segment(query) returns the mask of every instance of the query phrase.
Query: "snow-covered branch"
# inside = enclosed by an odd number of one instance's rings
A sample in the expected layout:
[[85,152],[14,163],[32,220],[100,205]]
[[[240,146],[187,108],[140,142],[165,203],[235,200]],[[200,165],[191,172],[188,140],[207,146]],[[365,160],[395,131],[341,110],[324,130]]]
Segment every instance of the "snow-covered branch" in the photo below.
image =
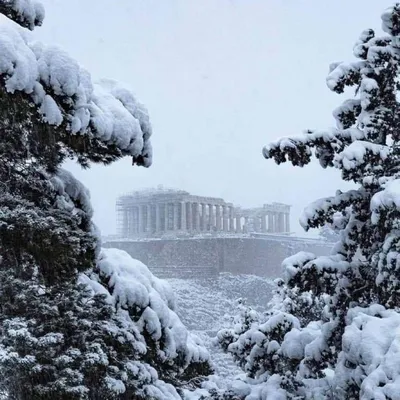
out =
[[41,26],[43,22],[45,15],[45,11],[43,5],[39,1],[31,0],[0,0],[0,14],[6,15],[6,16],[22,26],[31,30],[32,30],[37,26]]
[[320,162],[323,167],[332,166],[335,153],[342,151],[346,145],[356,140],[360,140],[364,138],[364,133],[360,130],[356,128],[350,128],[348,129],[334,129],[323,131],[315,131],[309,130],[298,136],[289,137],[285,137],[264,147],[263,154],[265,158],[272,158],[279,164],[283,162],[290,161],[293,165],[302,167],[311,161],[312,149],[315,148],[315,153]]
[[356,190],[351,190],[346,192],[339,192],[334,196],[318,199],[305,208],[300,218],[300,225],[306,230],[324,225],[325,221],[332,222],[333,215],[337,212],[341,212],[347,207],[355,202],[366,200],[366,193]]
[[[0,20],[0,51],[2,56],[0,63],[0,74],[7,92],[11,94],[18,92],[28,95],[44,122],[67,133],[63,143],[68,148],[72,148],[78,155],[88,153],[86,145],[78,150],[74,144],[81,136],[86,142],[93,141],[101,142],[104,149],[97,145],[98,152],[107,152],[107,148],[117,157],[128,155],[132,156],[134,161],[140,165],[149,166],[152,160],[152,153],[150,138],[152,131],[147,111],[136,99],[132,93],[111,80],[104,80],[94,83],[89,73],[64,51],[54,46],[48,46],[32,41],[31,35],[22,28],[2,16]],[[91,154],[91,159],[95,161],[95,154]]]

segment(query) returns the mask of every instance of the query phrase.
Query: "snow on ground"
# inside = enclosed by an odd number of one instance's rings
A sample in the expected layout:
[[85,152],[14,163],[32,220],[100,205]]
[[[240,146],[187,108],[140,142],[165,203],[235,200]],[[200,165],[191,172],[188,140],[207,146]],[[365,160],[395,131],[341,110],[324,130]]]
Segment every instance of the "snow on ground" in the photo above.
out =
[[244,373],[233,361],[231,355],[223,353],[221,349],[215,345],[214,341],[217,331],[223,327],[228,321],[230,316],[237,314],[236,303],[237,298],[246,299],[247,304],[259,310],[265,309],[272,296],[272,282],[266,278],[250,275],[235,275],[224,273],[215,278],[201,279],[167,279],[176,295],[176,312],[188,329],[201,337],[210,353],[217,378],[212,376],[206,386],[214,385],[219,388],[227,387],[229,380],[232,384],[232,378]]
[[190,330],[194,330],[210,332],[214,332],[220,329],[226,316],[236,314],[236,299],[242,298],[247,300],[247,304],[258,309],[264,309],[271,298],[272,294],[272,281],[266,278],[250,275],[233,275],[228,273],[224,273],[215,278],[195,279],[166,279],[172,287],[176,297],[177,305],[177,312],[181,319]]

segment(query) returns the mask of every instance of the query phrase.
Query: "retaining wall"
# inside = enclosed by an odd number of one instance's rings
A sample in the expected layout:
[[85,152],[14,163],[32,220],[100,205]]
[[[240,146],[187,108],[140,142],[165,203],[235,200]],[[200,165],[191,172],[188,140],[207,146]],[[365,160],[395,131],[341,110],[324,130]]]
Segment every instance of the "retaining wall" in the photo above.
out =
[[255,237],[189,238],[179,239],[153,239],[139,241],[127,240],[116,240],[104,243],[104,247],[115,247],[125,250],[133,257],[141,261],[158,275],[167,276],[169,271],[175,276],[183,275],[190,278],[191,273],[196,276],[204,274],[209,275],[213,273],[228,272],[239,274],[254,274],[274,278],[282,275],[281,263],[287,257],[301,250],[311,252],[317,255],[327,255],[333,245],[316,241],[305,240],[287,237],[263,236]]

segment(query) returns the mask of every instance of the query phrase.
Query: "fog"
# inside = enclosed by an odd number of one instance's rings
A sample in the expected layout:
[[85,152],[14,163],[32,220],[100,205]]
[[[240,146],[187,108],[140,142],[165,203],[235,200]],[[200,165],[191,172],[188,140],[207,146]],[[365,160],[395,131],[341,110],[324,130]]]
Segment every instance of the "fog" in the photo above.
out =
[[90,189],[95,210],[95,221],[105,235],[115,232],[115,199],[120,194],[142,188],[160,185],[187,190],[194,194],[221,197],[237,205],[256,206],[275,201],[292,204],[292,228],[297,234],[302,232],[297,220],[303,208],[316,198],[334,194],[337,188],[345,188],[336,170],[325,171],[315,162],[303,170],[286,165],[278,166],[261,156],[262,146],[281,136],[296,134],[307,128],[328,128],[334,124],[331,112],[342,100],[326,88],[325,80],[330,62],[351,59],[353,45],[363,29],[371,27],[380,30],[378,17],[387,4],[374,0],[338,0],[334,2],[311,0],[115,0],[44,0],[46,19],[43,27],[35,31],[35,36],[44,42],[62,46],[97,78],[114,78],[132,89],[148,109],[154,130],[152,141],[154,153],[153,165],[148,169],[132,166],[128,158],[107,167],[95,166],[85,172],[72,161],[67,166]]

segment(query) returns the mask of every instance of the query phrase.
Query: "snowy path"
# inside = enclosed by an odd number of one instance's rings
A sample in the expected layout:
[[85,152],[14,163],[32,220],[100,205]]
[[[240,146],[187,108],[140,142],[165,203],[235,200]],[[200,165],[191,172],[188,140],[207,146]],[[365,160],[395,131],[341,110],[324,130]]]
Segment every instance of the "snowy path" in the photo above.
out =
[[210,353],[212,362],[215,369],[215,375],[218,375],[219,379],[219,383],[223,386],[225,386],[224,384],[225,380],[229,381],[235,376],[244,372],[233,362],[232,356],[224,352],[223,352],[221,348],[213,343],[213,339],[215,338],[215,332],[192,331],[197,335],[203,340],[205,345]]
[[236,313],[235,300],[240,297],[247,299],[248,304],[258,308],[264,308],[267,304],[271,297],[271,282],[267,279],[249,275],[234,276],[229,274],[222,274],[216,279],[191,280],[181,279],[167,279],[176,295],[177,305],[177,312],[187,328],[201,337],[210,352],[216,375],[218,375],[218,386],[221,388],[236,375],[242,374],[242,370],[234,363],[230,355],[226,354],[218,347],[214,345],[214,339],[218,330],[222,328],[230,316]]

